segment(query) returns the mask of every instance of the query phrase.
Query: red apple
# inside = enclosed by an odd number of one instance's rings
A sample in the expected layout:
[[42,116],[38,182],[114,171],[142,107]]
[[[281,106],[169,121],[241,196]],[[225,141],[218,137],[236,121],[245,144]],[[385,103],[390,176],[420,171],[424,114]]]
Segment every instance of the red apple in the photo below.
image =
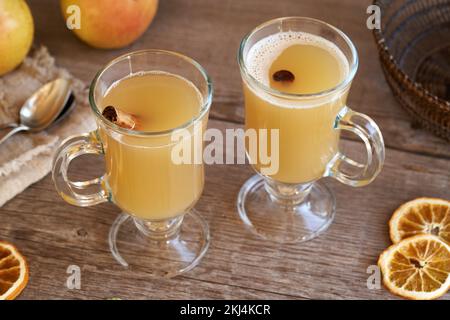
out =
[[118,1],[106,0],[61,0],[60,2],[62,11],[68,25],[79,38],[93,47],[106,49],[115,48],[120,48],[129,45],[142,35],[151,23],[156,13],[158,5],[158,0],[122,0]]
[[0,0],[0,76],[12,70],[20,64],[27,54],[32,44],[34,29],[33,19],[27,3],[23,0]]

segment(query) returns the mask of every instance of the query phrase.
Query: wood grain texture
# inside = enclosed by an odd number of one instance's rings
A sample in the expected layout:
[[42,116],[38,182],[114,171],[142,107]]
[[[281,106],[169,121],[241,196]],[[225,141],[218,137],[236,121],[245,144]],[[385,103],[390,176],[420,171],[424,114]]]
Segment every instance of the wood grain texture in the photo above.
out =
[[[367,113],[380,124],[388,145],[384,169],[377,180],[368,187],[356,189],[342,185],[331,179],[326,180],[336,194],[338,208],[335,221],[324,235],[307,243],[283,246],[259,240],[246,231],[237,214],[235,204],[239,188],[254,172],[246,165],[216,165],[207,167],[205,189],[197,208],[207,219],[211,229],[212,239],[211,247],[199,266],[184,276],[168,280],[154,280],[144,271],[131,272],[121,268],[109,253],[107,238],[109,228],[119,211],[113,204],[106,204],[85,208],[70,206],[59,197],[49,176],[30,187],[0,209],[0,238],[14,242],[26,256],[30,265],[30,282],[20,298],[29,299],[103,299],[114,297],[134,299],[309,299],[317,298],[350,299],[364,298],[373,299],[395,298],[383,288],[367,290],[367,267],[376,263],[378,256],[390,243],[387,224],[391,214],[401,203],[419,196],[450,198],[450,149],[448,144],[425,131],[413,128],[408,117],[395,102],[382,76],[371,34],[365,27],[367,1],[341,0],[312,1],[280,0],[275,4],[269,0],[197,0],[189,1],[163,0],[155,22],[140,40],[128,48],[113,51],[95,50],[80,42],[65,29],[56,0],[30,0],[36,24],[36,42],[47,45],[60,64],[88,83],[97,70],[110,59],[130,50],[153,47],[179,51],[195,58],[211,73],[216,86],[216,92],[210,126],[221,129],[239,127],[243,116],[240,80],[236,59],[236,50],[242,36],[257,24],[274,17],[292,15],[310,16],[330,22],[345,31],[356,42],[361,58],[360,72],[354,83],[349,103],[356,110]],[[93,177],[102,170],[101,160],[86,156],[73,165],[71,175],[85,179]],[[82,268],[82,290],[66,289],[67,267],[73,264]],[[346,149],[360,150],[356,142],[347,139],[342,143]],[[449,293],[443,299],[450,299]]]

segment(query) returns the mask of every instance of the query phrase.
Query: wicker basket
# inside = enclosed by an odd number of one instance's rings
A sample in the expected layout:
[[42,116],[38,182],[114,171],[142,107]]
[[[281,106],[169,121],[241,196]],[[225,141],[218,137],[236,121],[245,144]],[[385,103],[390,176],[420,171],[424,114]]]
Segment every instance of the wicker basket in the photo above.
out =
[[436,134],[450,141],[450,0],[375,0],[374,4],[379,6],[381,10],[381,30],[375,29],[374,33],[378,48],[384,74],[398,101],[413,117],[419,123]]

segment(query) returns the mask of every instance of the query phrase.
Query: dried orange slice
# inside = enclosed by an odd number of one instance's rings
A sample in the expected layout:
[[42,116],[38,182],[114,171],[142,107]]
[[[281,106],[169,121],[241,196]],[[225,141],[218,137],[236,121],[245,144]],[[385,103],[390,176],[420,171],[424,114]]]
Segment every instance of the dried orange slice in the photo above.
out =
[[0,241],[0,300],[13,300],[19,295],[26,285],[28,281],[28,267],[24,258],[12,244],[6,242]]
[[393,243],[397,243],[403,239],[420,234],[432,234],[437,236],[449,244],[450,244],[450,201],[434,198],[419,198],[408,202],[399,207],[394,213],[389,223],[390,233],[390,237]]
[[393,293],[406,298],[420,300],[426,300],[438,298],[447,292],[450,287],[450,246],[434,235],[424,234],[415,236],[405,239],[398,243],[393,245],[384,251],[379,258],[378,263],[383,275],[383,282],[388,289]]

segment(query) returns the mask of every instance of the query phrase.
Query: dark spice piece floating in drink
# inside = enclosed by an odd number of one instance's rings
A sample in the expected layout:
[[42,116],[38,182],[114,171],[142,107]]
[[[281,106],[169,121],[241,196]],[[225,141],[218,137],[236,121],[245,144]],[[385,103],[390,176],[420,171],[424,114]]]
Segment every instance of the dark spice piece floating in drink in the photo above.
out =
[[110,106],[108,106],[103,110],[102,114],[105,118],[112,122],[116,122],[117,120],[117,113],[114,107]]
[[295,75],[291,72],[287,70],[280,70],[276,72],[275,72],[272,77],[273,77],[273,80],[279,82],[293,82],[295,79]]
[[103,110],[102,114],[105,118],[117,125],[124,128],[129,129],[138,129],[139,123],[139,122],[138,118],[134,115],[124,112],[117,108],[112,106],[108,106]]

